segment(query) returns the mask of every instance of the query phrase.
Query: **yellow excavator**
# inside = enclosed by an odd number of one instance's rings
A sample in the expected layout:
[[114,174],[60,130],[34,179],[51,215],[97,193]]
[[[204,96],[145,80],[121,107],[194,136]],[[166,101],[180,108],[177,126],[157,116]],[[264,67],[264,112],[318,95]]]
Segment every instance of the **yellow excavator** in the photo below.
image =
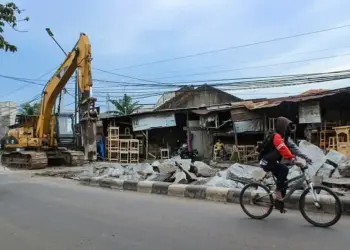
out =
[[[63,62],[45,86],[41,96],[40,115],[21,119],[8,131],[4,145],[4,151],[1,158],[1,162],[3,166],[33,169],[45,168],[49,165],[63,164],[71,166],[81,165],[88,160],[92,161],[97,159],[96,138],[96,125],[97,115],[95,107],[95,99],[90,96],[92,86],[91,67],[91,46],[87,35],[82,33],[73,49],[67,56]],[[64,147],[59,147],[57,141],[57,126],[59,126],[57,120],[58,114],[54,113],[57,98],[64,89],[68,81],[77,70],[77,81],[79,93],[79,126],[78,133],[81,137],[81,142],[84,152],[74,150],[70,150]]]

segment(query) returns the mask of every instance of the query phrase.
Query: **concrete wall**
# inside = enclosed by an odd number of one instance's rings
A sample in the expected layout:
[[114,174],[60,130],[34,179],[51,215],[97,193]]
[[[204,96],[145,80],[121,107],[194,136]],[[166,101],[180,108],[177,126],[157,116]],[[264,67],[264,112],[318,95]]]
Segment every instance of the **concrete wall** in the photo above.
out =
[[199,121],[189,121],[189,129],[193,136],[192,143],[192,149],[197,149],[199,154],[199,157],[206,159],[210,159],[212,154],[213,142],[213,137],[211,133],[210,133],[206,130],[199,127]]
[[6,134],[8,130],[8,126],[14,124],[15,122],[16,117],[17,113],[17,104],[14,102],[0,102],[0,139]]

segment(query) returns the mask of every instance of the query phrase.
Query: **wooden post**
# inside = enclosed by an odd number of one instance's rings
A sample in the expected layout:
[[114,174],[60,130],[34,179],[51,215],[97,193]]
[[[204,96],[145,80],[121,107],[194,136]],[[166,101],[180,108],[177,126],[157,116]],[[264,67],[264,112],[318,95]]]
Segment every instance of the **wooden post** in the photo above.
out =
[[146,130],[146,160],[148,160],[148,155],[149,147],[149,143],[148,138],[149,140],[148,134],[148,130]]
[[238,145],[238,140],[235,126],[235,122],[233,122],[233,128],[235,143],[236,148]]
[[186,120],[187,132],[187,136],[186,140],[187,146],[188,151],[189,151],[193,150],[191,148],[189,137],[190,138],[189,122],[189,114],[187,110],[186,114],[186,118],[187,122]]
[[264,139],[267,134],[268,127],[267,126],[266,118],[266,114],[264,111],[264,118],[263,125],[264,129],[263,127],[264,131]]

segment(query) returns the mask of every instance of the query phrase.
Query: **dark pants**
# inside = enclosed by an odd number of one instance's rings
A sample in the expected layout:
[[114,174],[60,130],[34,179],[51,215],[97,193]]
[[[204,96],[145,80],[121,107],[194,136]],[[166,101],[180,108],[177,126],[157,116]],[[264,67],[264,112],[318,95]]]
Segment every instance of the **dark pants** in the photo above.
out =
[[287,180],[287,176],[289,172],[289,168],[286,166],[276,162],[270,162],[265,166],[263,167],[264,171],[268,172],[272,172],[272,174],[276,177],[277,181],[276,182],[277,190],[282,192],[282,197],[284,197],[286,193],[285,184],[285,183]]

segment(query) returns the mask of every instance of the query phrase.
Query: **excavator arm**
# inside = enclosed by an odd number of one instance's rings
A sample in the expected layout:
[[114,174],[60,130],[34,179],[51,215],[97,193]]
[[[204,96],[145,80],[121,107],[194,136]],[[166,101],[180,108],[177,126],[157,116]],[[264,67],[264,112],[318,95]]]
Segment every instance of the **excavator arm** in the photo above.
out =
[[76,45],[73,49],[67,56],[65,60],[57,70],[56,72],[46,85],[42,93],[41,104],[41,110],[37,125],[36,132],[37,137],[41,139],[47,137],[51,132],[50,124],[52,119],[52,114],[58,95],[64,88],[70,78],[74,73],[76,69],[79,69],[78,82],[80,92],[86,96],[89,96],[91,85],[92,87],[91,76],[91,47],[88,38],[85,34],[81,34],[79,39]]
[[[46,85],[42,93],[41,104],[41,110],[36,129],[36,135],[39,139],[40,145],[43,145],[44,138],[48,138],[48,146],[54,147],[54,134],[55,118],[53,115],[53,110],[57,98],[73,74],[78,68],[78,85],[80,92],[80,109],[81,133],[84,147],[90,147],[90,149],[85,152],[91,151],[95,152],[94,148],[96,144],[95,139],[95,127],[94,120],[90,118],[91,112],[94,107],[94,101],[92,107],[91,106],[90,90],[92,86],[91,67],[91,46],[88,38],[85,34],[81,33],[78,41],[72,51],[68,54],[66,58]],[[90,145],[85,145],[87,142],[86,136],[89,136]],[[90,152],[90,158],[95,159],[96,156],[92,157]]]

